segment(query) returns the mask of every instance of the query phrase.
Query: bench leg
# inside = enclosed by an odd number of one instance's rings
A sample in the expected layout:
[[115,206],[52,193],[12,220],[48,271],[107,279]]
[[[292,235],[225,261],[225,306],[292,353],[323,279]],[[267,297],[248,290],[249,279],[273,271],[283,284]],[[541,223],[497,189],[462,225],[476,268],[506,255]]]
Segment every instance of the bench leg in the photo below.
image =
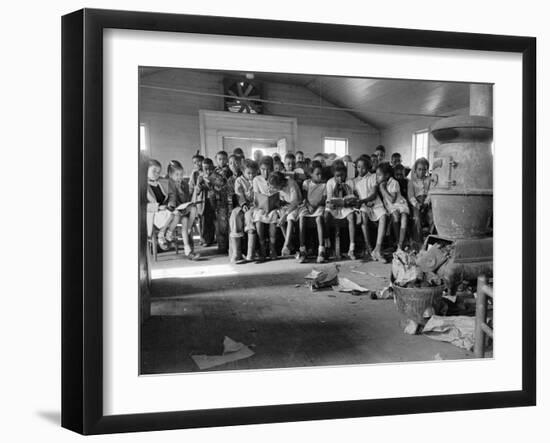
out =
[[336,260],[341,260],[341,245],[340,228],[336,226],[335,231],[335,248],[334,246],[335,252],[335,256]]
[[154,232],[152,235],[151,241],[153,256],[155,262],[159,261],[158,260],[157,240],[157,239]]

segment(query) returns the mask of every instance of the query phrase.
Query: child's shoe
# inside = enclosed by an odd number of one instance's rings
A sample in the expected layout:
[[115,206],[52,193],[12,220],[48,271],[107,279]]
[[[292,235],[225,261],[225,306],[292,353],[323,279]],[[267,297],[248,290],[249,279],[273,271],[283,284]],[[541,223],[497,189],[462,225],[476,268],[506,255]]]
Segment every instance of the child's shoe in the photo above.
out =
[[325,254],[321,253],[317,256],[317,260],[316,260],[318,264],[325,263],[327,262],[327,260],[324,255]]
[[364,250],[363,257],[362,257],[364,261],[370,261],[374,260],[373,255],[372,257],[372,252],[370,248],[368,248]]
[[158,240],[158,244],[161,249],[165,251],[168,250],[168,244],[165,237],[164,233],[161,231],[160,231],[157,238]]
[[283,257],[287,257],[291,255],[291,253],[288,247],[286,247],[286,246],[282,248],[281,254]]
[[348,252],[348,256],[350,260],[355,260],[356,258],[355,251],[352,249],[351,248]]
[[307,258],[306,253],[305,251],[300,250],[296,255],[296,261],[299,263],[305,263],[305,262]]
[[199,260],[201,256],[200,253],[196,253],[192,251],[187,254],[185,254],[185,257],[190,260],[195,261]]
[[174,240],[173,232],[171,230],[167,230],[165,236],[166,241],[169,242],[173,242]]
[[383,263],[387,263],[385,259],[378,248],[375,248],[372,253],[372,258],[376,261]]

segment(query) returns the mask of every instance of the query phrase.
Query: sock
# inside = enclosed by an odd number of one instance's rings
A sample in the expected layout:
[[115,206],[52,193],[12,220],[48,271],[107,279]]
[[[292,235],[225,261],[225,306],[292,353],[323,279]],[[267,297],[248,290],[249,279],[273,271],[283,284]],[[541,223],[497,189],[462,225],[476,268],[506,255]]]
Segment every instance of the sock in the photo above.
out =
[[318,251],[319,255],[323,254],[325,251],[325,247],[323,246],[319,246]]
[[350,246],[349,249],[350,251],[354,251],[355,249],[355,244],[354,242],[350,242]]

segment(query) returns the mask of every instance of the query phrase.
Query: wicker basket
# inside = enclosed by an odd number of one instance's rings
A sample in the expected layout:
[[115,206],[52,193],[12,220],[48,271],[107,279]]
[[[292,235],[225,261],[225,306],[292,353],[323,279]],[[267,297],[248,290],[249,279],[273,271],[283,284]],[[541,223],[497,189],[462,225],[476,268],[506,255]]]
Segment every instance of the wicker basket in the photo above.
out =
[[413,320],[419,324],[424,325],[428,319],[423,317],[423,315],[427,308],[431,307],[435,309],[441,298],[444,289],[444,285],[422,288],[406,288],[393,285],[393,290],[398,310],[409,319]]

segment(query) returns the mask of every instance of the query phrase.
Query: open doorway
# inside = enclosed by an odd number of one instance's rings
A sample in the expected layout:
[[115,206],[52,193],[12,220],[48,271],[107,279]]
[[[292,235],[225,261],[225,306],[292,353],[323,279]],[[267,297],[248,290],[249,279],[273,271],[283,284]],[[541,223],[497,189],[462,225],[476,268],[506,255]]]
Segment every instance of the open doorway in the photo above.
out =
[[279,149],[277,139],[270,139],[250,137],[239,137],[223,136],[223,149],[227,152],[231,152],[236,148],[241,148],[247,158],[254,158],[254,151],[261,151],[263,155],[268,155],[270,156],[275,153],[279,153],[282,157],[287,152],[279,152]]

